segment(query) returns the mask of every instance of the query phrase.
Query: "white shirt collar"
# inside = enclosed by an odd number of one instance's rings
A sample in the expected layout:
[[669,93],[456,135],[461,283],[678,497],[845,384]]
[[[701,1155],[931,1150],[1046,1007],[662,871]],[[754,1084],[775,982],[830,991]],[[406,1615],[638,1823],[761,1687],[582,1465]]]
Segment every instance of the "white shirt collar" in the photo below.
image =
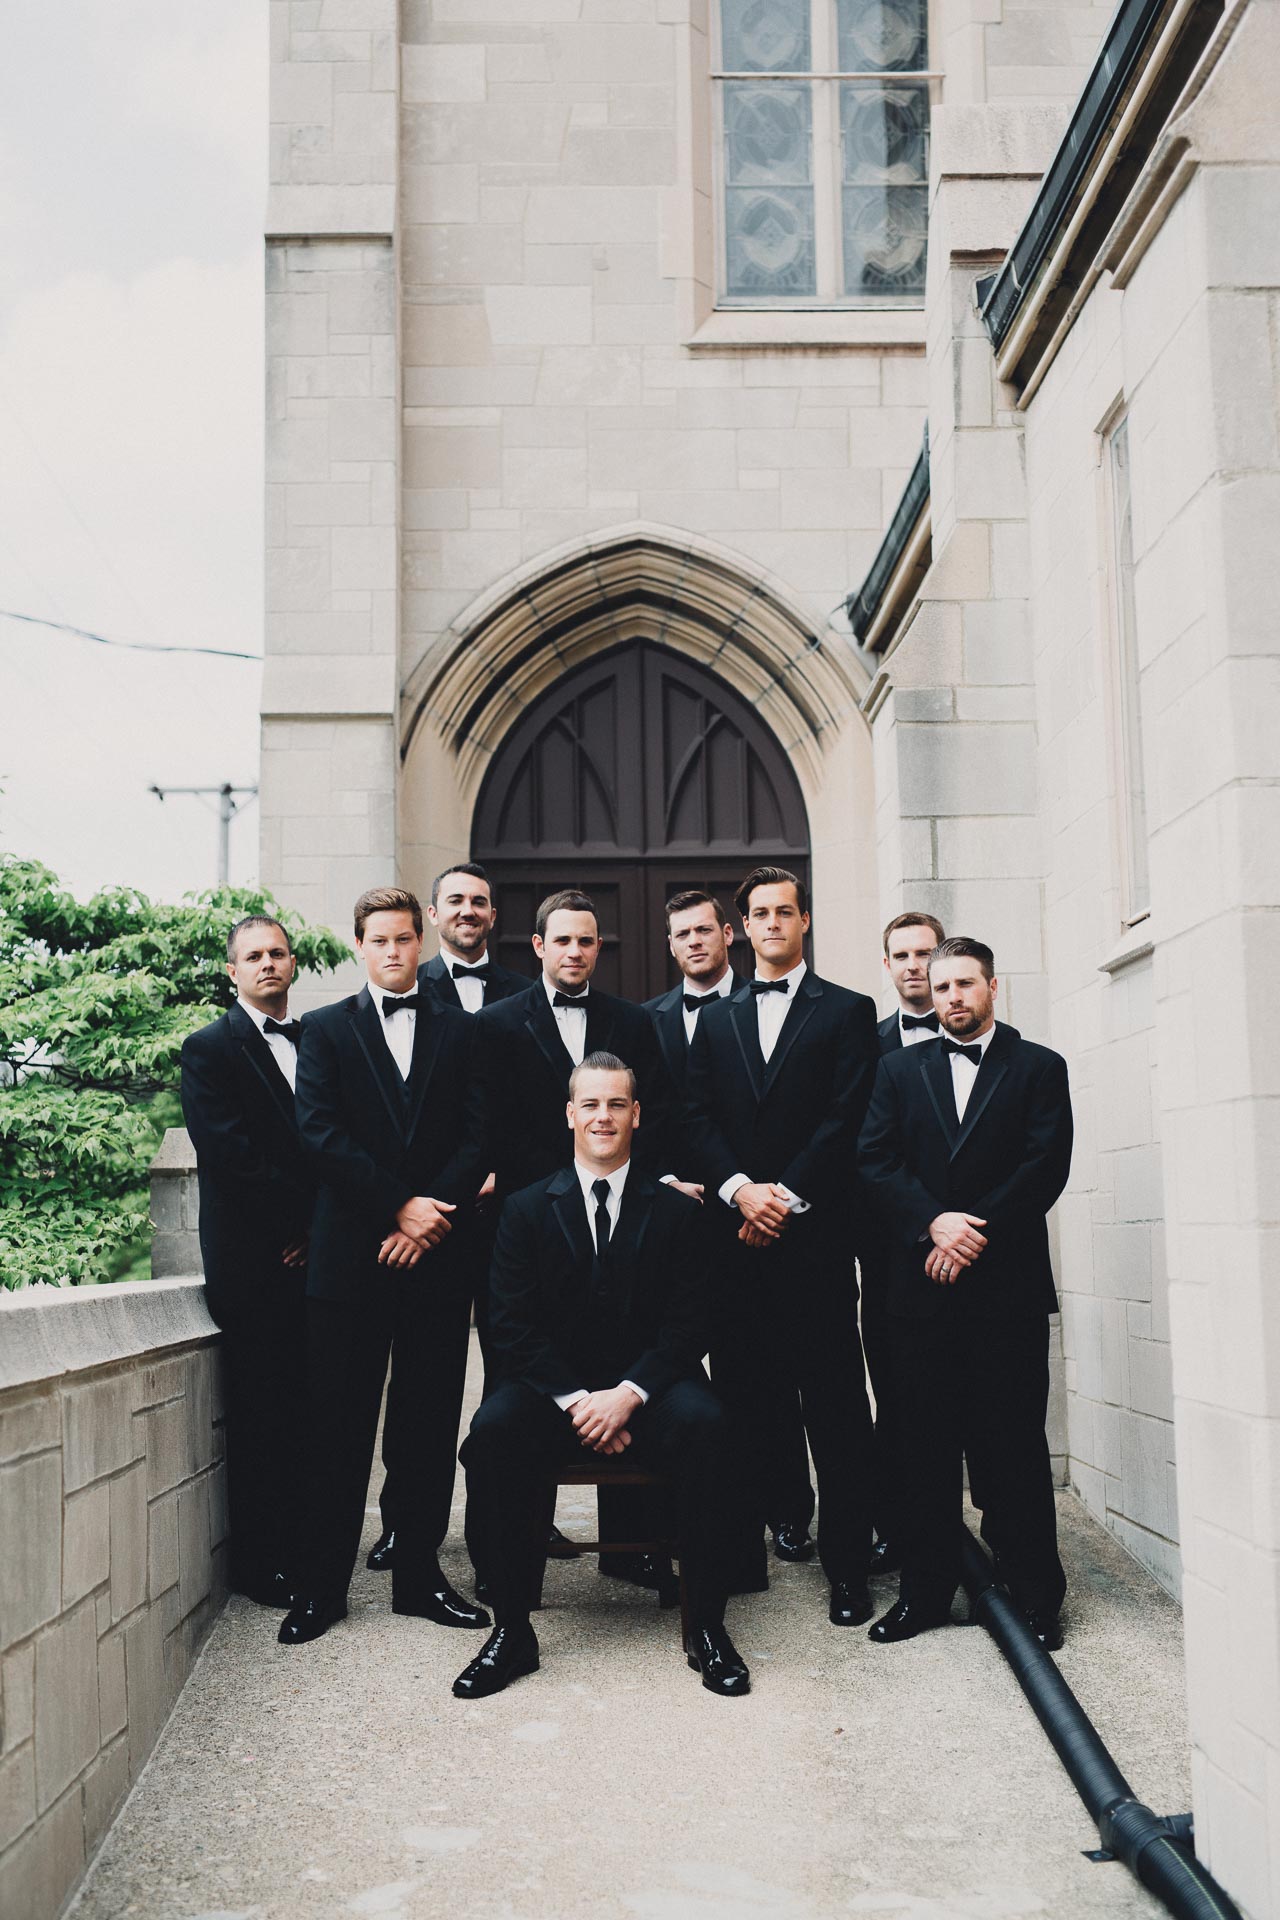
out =
[[[781,976],[774,976],[783,980],[787,983],[787,997],[789,998],[797,991],[807,971],[807,964],[802,958],[789,972]],[[761,979],[765,978],[757,971],[754,978]]]
[[489,957],[487,951],[481,959],[474,961],[469,961],[457,956],[441,948],[440,956],[445,967],[451,972],[454,967],[461,967],[469,970],[489,964]]
[[[268,1018],[275,1020],[276,1016],[268,1015],[241,998],[237,1003],[241,1008],[251,1019],[265,1038],[265,1023]],[[289,1022],[293,1017],[287,1006],[281,1024]]]
[[[962,1040],[948,1033],[946,1029],[940,1025],[940,1037],[951,1039],[956,1045],[978,1045],[984,1055],[994,1037],[997,1029],[995,1021],[982,1035],[972,1036]],[[953,1054],[949,1057],[954,1061],[962,1056]]]
[[703,987],[692,981],[686,976],[682,976],[681,987],[682,994],[698,995],[704,997],[713,994],[723,997],[728,997],[735,983],[735,976],[730,966],[717,984],[710,988]]
[[[565,990],[557,988],[544,972],[540,978],[549,1003],[554,1010],[554,995]],[[590,983],[588,982],[580,995],[571,996],[575,1002],[581,1005],[585,1012],[585,1004],[590,991]]]
[[370,991],[371,997],[376,997],[380,1005],[387,1002],[397,1002],[411,997],[417,994],[418,990],[416,983],[414,987],[398,993],[370,985]]
[[585,1200],[594,1206],[593,1184],[602,1177],[608,1180],[611,1198],[619,1203],[626,1182],[630,1163],[629,1159],[607,1176],[602,1176],[596,1169],[578,1161],[575,1155],[574,1169]]

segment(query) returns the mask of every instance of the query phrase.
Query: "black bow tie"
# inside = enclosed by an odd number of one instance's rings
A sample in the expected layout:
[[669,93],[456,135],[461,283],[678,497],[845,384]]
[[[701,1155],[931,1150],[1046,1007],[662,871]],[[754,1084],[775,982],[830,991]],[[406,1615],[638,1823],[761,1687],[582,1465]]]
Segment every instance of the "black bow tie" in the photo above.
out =
[[285,1022],[279,1022],[267,1017],[263,1024],[263,1034],[277,1034],[282,1036],[296,1047],[299,1043],[301,1030],[301,1020],[295,1019]]
[[900,1015],[901,1026],[904,1031],[908,1031],[926,1028],[935,1033],[939,1031],[939,1017],[935,1010],[920,1016],[911,1015],[904,1012]]
[[384,1018],[389,1018],[394,1014],[403,1010],[418,1010],[420,1002],[420,996],[416,993],[396,999],[390,998],[384,998],[382,1004],[382,1010]]
[[451,969],[453,980],[468,978],[486,982],[490,976],[491,966],[487,961],[476,966],[469,966],[459,963],[454,963]]
[[701,995],[687,993],[683,994],[683,1004],[685,1011],[696,1012],[711,1002],[719,1000],[722,996],[718,992],[712,991]]
[[764,980],[754,979],[749,982],[749,989],[753,996],[771,992],[780,992],[786,995],[789,991],[789,981],[785,978],[774,980]]
[[983,1050],[981,1046],[975,1043],[967,1045],[959,1043],[944,1037],[942,1041],[942,1046],[945,1053],[963,1057],[977,1067],[981,1065]]
[[553,1008],[567,1007],[585,1010],[587,994],[585,988],[576,995],[568,994],[558,990],[554,994],[552,1002]]

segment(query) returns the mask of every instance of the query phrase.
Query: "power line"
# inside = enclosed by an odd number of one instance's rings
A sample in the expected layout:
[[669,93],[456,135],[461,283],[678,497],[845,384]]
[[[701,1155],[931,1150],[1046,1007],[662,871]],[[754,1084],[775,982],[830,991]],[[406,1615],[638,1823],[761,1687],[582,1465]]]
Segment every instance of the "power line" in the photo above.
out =
[[69,623],[0,608],[0,617],[59,631],[105,646],[151,653],[202,655],[262,663],[263,655],[196,645],[188,646],[114,639]]

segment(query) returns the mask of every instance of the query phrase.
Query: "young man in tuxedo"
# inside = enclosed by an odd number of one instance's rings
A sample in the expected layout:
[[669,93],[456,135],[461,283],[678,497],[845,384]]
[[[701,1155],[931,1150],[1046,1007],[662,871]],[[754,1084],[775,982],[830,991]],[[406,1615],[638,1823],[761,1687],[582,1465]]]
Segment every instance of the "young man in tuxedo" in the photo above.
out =
[[971,1481],[1000,1576],[1047,1649],[1063,1643],[1058,1615],[1065,1592],[1045,1424],[1049,1383],[1048,1318],[1057,1308],[1045,1219],[1069,1177],[1072,1117],[1065,1060],[994,1019],[998,986],[991,949],[975,939],[941,941],[930,956],[930,982],[942,1032],[938,1042],[884,1056],[861,1138],[862,1175],[878,1189],[891,1240],[889,1312],[902,1452],[903,1558],[899,1601],[870,1630],[884,1644],[947,1622],[959,1577],[962,1455],[968,1454]]
[[763,1539],[770,1454],[776,1449],[776,1408],[798,1392],[818,1479],[819,1556],[831,1587],[829,1616],[834,1625],[856,1624],[871,1617],[866,1582],[871,1538],[872,1427],[857,1320],[855,1150],[878,1055],[874,1003],[820,977],[805,965],[803,943],[810,924],[806,891],[793,873],[767,865],[749,874],[735,896],[757,963],[747,994],[701,1012],[690,1054],[686,1153],[703,1181],[720,1248],[722,1295],[711,1348],[713,1383],[733,1417],[740,1468],[740,1515],[731,1590],[766,1587]]
[[[687,1087],[689,1054],[701,1009],[721,999],[748,994],[746,982],[733,973],[728,956],[735,934],[723,904],[712,894],[697,888],[676,893],[665,905],[668,946],[683,978],[675,988],[645,1003],[653,1019],[673,1083],[682,1097]],[[808,1561],[815,1549],[809,1531],[815,1508],[808,1453],[798,1396],[792,1391],[774,1411],[776,1441],[770,1457],[767,1515],[777,1557],[785,1561]]]
[[749,1675],[725,1630],[721,1490],[727,1462],[727,1422],[699,1364],[707,1340],[706,1255],[702,1211],[688,1198],[658,1183],[632,1156],[633,1137],[641,1117],[633,1073],[615,1054],[591,1053],[572,1071],[566,1114],[573,1161],[508,1200],[501,1217],[493,1267],[492,1330],[502,1381],[479,1407],[461,1454],[485,1537],[497,1628],[454,1684],[453,1693],[469,1700],[496,1693],[539,1666],[538,1642],[528,1619],[542,1549],[538,1527],[539,1493],[558,1463],[580,1459],[583,1448],[642,1467],[651,1462],[672,1478],[691,1618],[688,1658],[710,1691],[731,1696],[749,1691]]
[[[871,1553],[871,1575],[889,1574],[900,1565],[897,1483],[898,1445],[887,1310],[889,1257],[885,1227],[877,1220],[874,1190],[868,1186],[859,1247],[860,1327],[875,1403],[875,1488],[873,1514],[877,1539]],[[945,935],[942,924],[931,915],[908,911],[893,918],[883,932],[883,963],[899,1004],[879,1025],[880,1055],[935,1039],[940,1027],[929,984],[928,957]]]
[[390,1356],[404,1379],[397,1439],[397,1470],[404,1480],[393,1574],[393,1610],[457,1627],[488,1626],[488,1615],[456,1594],[439,1567],[438,1550],[447,1532],[468,1345],[470,1272],[460,1245],[485,1165],[478,1102],[469,1097],[475,1022],[417,990],[423,921],[418,900],[400,888],[367,891],[355,904],[355,942],[369,979],[358,995],[306,1015],[297,1089],[299,1134],[320,1182],[308,1264],[309,1461],[308,1534],[300,1592],[278,1635],[285,1645],[312,1640],[345,1615],[347,1591],[359,1544],[384,1381]]
[[227,972],[236,989],[237,1002],[217,1020],[187,1038],[181,1053],[181,1097],[187,1127],[196,1150],[200,1200],[199,1232],[209,1308],[222,1330],[230,1520],[230,1587],[265,1605],[290,1606],[297,1569],[300,1439],[305,1413],[305,1264],[315,1188],[298,1140],[294,1094],[300,1024],[289,1015],[288,998],[297,965],[286,930],[267,916],[252,916],[237,923],[227,941]]
[[[426,916],[440,938],[439,952],[418,968],[418,989],[433,995],[440,1003],[470,1014],[528,987],[528,980],[488,957],[488,945],[497,917],[488,876],[480,865],[462,863],[439,874],[434,880]],[[389,1571],[394,1563],[396,1519],[396,1458],[402,1395],[394,1367],[388,1387],[382,1444],[384,1479],[379,1501],[382,1529],[365,1562],[374,1571]],[[471,1287],[482,1348],[487,1340],[486,1294],[488,1261],[492,1250],[492,1189],[486,1184],[479,1197],[467,1245],[472,1271]]]

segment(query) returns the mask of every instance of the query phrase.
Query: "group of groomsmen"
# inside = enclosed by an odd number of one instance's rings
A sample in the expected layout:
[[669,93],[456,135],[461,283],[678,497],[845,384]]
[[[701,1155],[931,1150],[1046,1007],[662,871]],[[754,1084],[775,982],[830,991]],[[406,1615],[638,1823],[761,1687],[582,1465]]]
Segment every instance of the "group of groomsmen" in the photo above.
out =
[[[236,1004],[183,1045],[181,1099],[199,1165],[201,1243],[210,1308],[224,1330],[232,1588],[285,1611],[281,1643],[312,1641],[346,1615],[385,1387],[383,1529],[368,1564],[391,1569],[393,1611],[491,1633],[452,1687],[460,1698],[491,1695],[540,1664],[532,1614],[547,1551],[572,1551],[546,1523],[557,1468],[591,1453],[665,1476],[689,1601],[688,1661],[712,1693],[747,1693],[750,1675],[724,1626],[726,1598],[768,1587],[766,1524],[779,1559],[810,1559],[816,1471],[818,1554],[835,1626],[871,1620],[870,1579],[900,1570],[899,1598],[869,1630],[890,1643],[947,1623],[959,1581],[963,1464],[1000,1577],[1046,1647],[1060,1646],[1063,1593],[1047,1438],[1048,1317],[1056,1308],[1045,1217],[1067,1181],[1073,1132],[1065,1062],[994,1017],[998,986],[991,949],[915,912],[893,919],[882,944],[898,1006],[877,1025],[873,1000],[818,976],[804,959],[810,920],[805,884],[782,867],[757,867],[734,896],[755,963],[748,979],[730,965],[734,932],[721,901],[699,888],[675,895],[665,913],[679,984],[641,1008],[595,986],[600,925],[588,895],[568,888],[541,902],[531,943],[541,971],[532,982],[489,956],[497,909],[483,868],[463,863],[437,877],[427,911],[440,951],[423,964],[424,913],[411,892],[376,888],[356,901],[353,928],[366,986],[298,1022],[288,1010],[296,964],[285,929],[265,916],[240,921],[227,940]],[[449,1520],[472,1310],[485,1362],[485,1393],[461,1450],[477,1601],[458,1593],[438,1563]],[[633,1554],[601,1568],[655,1586],[662,1570]],[[601,1514],[623,1512],[638,1488],[601,1491]]]

